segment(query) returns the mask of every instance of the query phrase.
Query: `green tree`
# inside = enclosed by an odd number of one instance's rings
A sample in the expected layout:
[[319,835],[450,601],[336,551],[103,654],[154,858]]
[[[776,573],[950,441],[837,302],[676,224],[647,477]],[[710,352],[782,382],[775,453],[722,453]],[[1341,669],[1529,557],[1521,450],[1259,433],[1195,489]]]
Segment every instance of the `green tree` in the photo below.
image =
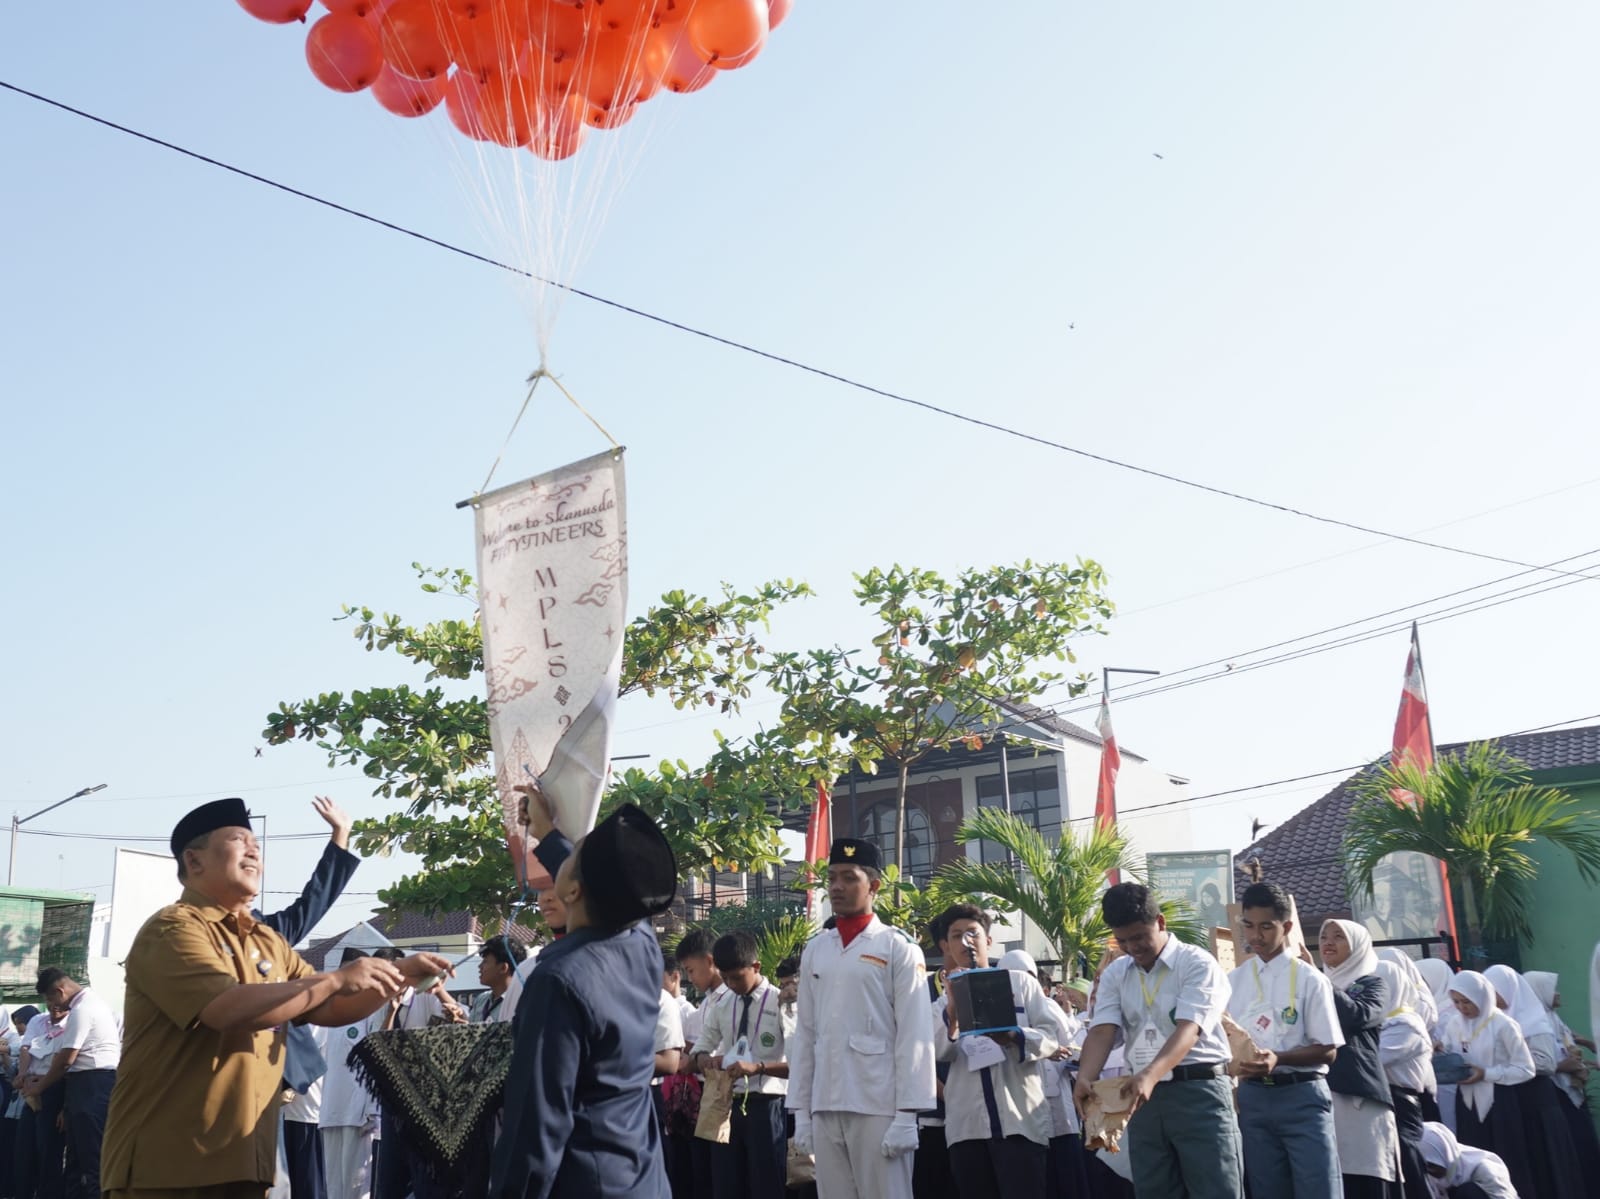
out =
[[[870,610],[876,626],[871,657],[841,648],[776,655],[772,685],[784,696],[783,721],[795,741],[824,762],[853,760],[870,773],[884,761],[899,773],[894,864],[904,870],[905,801],[910,769],[929,754],[977,737],[1007,718],[1006,706],[1026,701],[1063,676],[1037,665],[1045,659],[1073,661],[1072,638],[1104,631],[1098,620],[1111,617],[1112,604],[1103,594],[1104,574],[1096,562],[1081,560],[1075,564],[1032,564],[968,569],[948,580],[935,572],[896,566],[856,575],[855,597]],[[1071,685],[1070,694],[1080,694],[1088,683],[1082,677]]]
[[1531,887],[1539,868],[1530,851],[1540,841],[1568,852],[1587,882],[1600,882],[1600,823],[1562,789],[1534,784],[1527,766],[1488,741],[1439,758],[1426,773],[1412,765],[1380,764],[1358,781],[1341,854],[1352,893],[1371,897],[1378,865],[1391,853],[1417,852],[1443,860],[1461,896],[1469,946],[1481,944],[1485,935],[1532,939]]
[[[359,765],[379,796],[399,802],[397,812],[355,825],[356,844],[368,855],[400,848],[421,857],[421,868],[378,895],[383,902],[399,909],[434,912],[464,908],[491,922],[525,901],[511,870],[494,782],[482,674],[482,641],[476,615],[446,616],[420,625],[365,607],[345,607],[340,618],[354,621],[354,635],[368,652],[392,652],[422,679],[285,703],[268,716],[264,737],[272,745],[304,740],[326,751],[330,766]],[[802,759],[779,731],[719,744],[703,765],[664,761],[653,771],[629,769],[616,778],[604,810],[631,800],[662,822],[686,875],[702,873],[715,864],[760,868],[781,858],[778,806],[805,804],[819,766]],[[760,685],[772,662],[758,635],[778,605],[811,593],[806,585],[783,580],[743,593],[726,586],[718,599],[671,591],[627,628],[619,694],[667,695],[677,707],[708,706],[729,714]],[[466,605],[475,605],[475,583],[466,571],[428,569],[414,563],[424,592]]]
[[[994,807],[981,807],[963,822],[955,837],[962,844],[989,840],[1007,851],[1016,862],[983,862],[963,856],[941,866],[934,879],[948,902],[962,900],[1009,914],[1019,912],[1038,927],[1068,974],[1076,970],[1081,954],[1091,975],[1097,969],[1111,933],[1101,916],[1100,901],[1108,871],[1115,869],[1132,878],[1143,874],[1143,864],[1118,831],[1095,824],[1081,834],[1064,828],[1054,845],[1021,818]],[[1169,930],[1185,942],[1207,946],[1209,935],[1186,905],[1164,900],[1161,905]]]

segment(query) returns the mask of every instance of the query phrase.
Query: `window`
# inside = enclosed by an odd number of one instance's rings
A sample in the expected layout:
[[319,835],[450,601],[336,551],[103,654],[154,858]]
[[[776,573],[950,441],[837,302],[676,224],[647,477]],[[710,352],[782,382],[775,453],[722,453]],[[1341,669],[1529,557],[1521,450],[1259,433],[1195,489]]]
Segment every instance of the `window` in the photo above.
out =
[[[928,881],[934,870],[934,833],[927,814],[921,807],[908,802],[906,810],[905,862],[906,875],[920,884]],[[877,843],[886,866],[895,862],[896,803],[892,801],[868,808],[862,817],[861,838]]]
[[[1061,835],[1061,816],[1058,772],[1053,766],[1010,770],[1011,810],[1014,815],[1041,833],[1048,842],[1053,844]],[[1004,802],[1000,774],[995,774],[977,779],[978,805],[986,807],[1004,807]],[[980,860],[987,863],[1004,862],[1006,858],[1005,850],[994,842],[984,841],[980,843]]]

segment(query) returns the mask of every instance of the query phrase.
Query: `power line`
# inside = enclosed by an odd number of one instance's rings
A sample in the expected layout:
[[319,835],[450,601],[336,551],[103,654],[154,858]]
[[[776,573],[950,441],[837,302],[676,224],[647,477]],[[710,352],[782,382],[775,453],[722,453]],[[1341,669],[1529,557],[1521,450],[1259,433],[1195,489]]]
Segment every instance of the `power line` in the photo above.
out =
[[214,797],[220,795],[237,795],[309,787],[318,787],[326,784],[363,779],[365,775],[357,774],[346,776],[326,777],[304,782],[288,783],[250,787],[219,788],[193,793],[134,796],[119,796],[82,801],[88,803],[106,803],[151,802]]
[[0,79],[0,88],[91,122],[315,204],[489,266],[533,280],[624,313],[863,392],[1013,438],[1198,491],[1339,528],[1425,548],[1524,568],[1539,569],[1519,560],[1364,525],[1206,483],[1075,446],[901,394],[639,308],[568,284],[543,278],[530,271],[268,177],[86,111]]

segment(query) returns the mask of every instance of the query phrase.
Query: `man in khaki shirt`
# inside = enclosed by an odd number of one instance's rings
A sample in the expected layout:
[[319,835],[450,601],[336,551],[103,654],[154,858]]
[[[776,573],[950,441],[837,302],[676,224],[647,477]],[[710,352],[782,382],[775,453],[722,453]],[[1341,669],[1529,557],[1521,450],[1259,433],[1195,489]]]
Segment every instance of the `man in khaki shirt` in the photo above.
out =
[[435,954],[416,953],[398,963],[363,957],[330,973],[316,973],[279,935],[249,916],[259,888],[261,857],[243,800],[227,799],[204,805],[184,817],[173,833],[172,848],[185,889],[179,902],[156,913],[137,934],[127,960],[122,1062],[110,1103],[102,1155],[101,1189],[112,1199],[262,1199],[274,1179],[286,1024],[297,1021],[339,1027],[361,1020],[420,977],[449,972],[449,962]]

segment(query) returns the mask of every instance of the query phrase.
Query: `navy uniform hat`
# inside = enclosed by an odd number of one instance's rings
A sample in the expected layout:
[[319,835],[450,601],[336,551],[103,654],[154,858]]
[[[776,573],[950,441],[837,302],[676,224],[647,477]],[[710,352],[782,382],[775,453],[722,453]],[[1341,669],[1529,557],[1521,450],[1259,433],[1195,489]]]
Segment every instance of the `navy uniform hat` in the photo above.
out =
[[839,838],[832,843],[829,859],[829,865],[854,865],[882,872],[882,855],[875,842],[850,838]]
[[172,834],[170,845],[173,858],[181,859],[184,847],[195,839],[218,829],[235,827],[250,828],[250,814],[243,799],[235,797],[212,801],[191,811],[179,821]]
[[596,925],[615,929],[666,910],[677,895],[677,871],[674,853],[660,829],[648,814],[632,804],[624,804],[594,828],[581,842],[578,865],[587,912]]

